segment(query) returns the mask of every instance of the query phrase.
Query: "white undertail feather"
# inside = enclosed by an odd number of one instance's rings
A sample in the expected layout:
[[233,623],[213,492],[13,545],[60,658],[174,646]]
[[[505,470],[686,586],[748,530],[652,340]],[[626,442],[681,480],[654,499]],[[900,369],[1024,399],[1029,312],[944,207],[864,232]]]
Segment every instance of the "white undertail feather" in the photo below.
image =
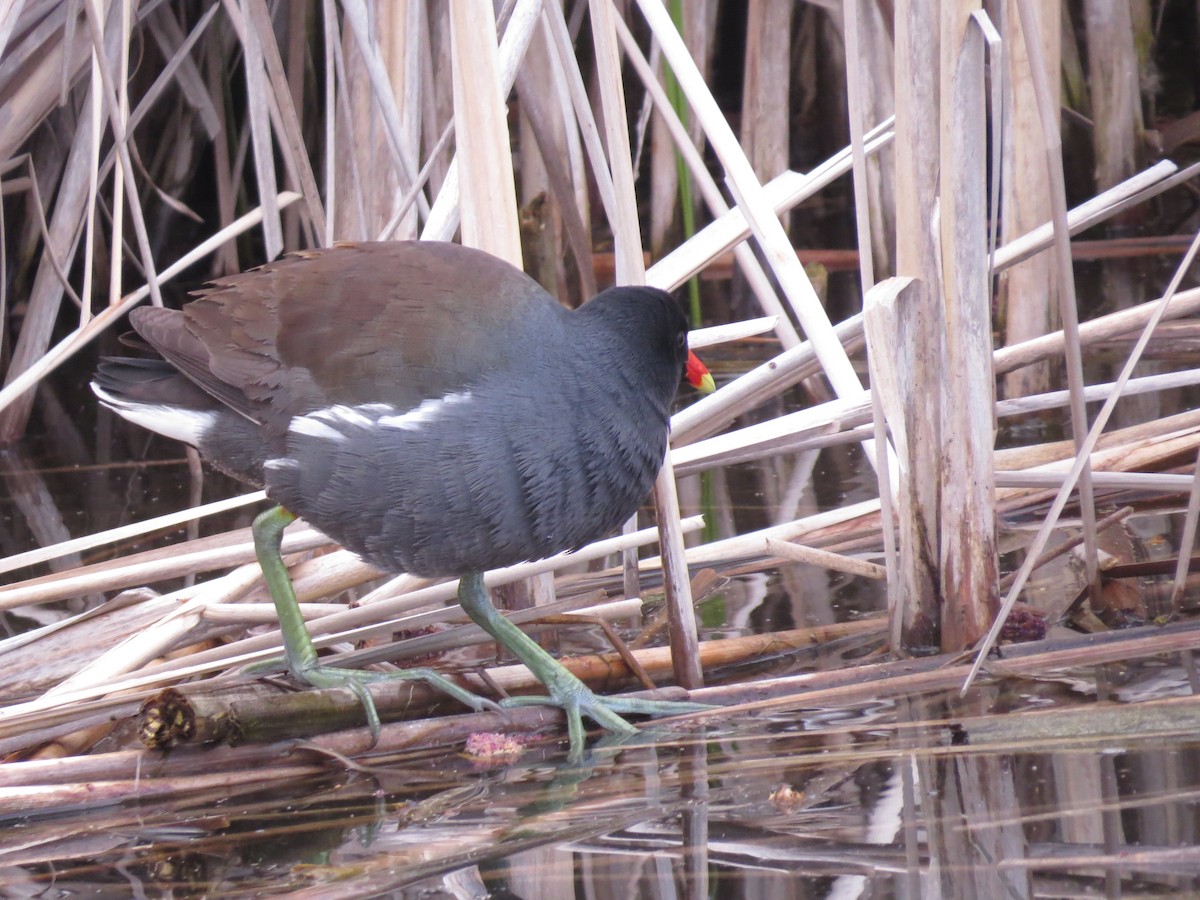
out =
[[197,446],[203,434],[216,423],[216,413],[184,409],[164,405],[134,402],[114,396],[93,382],[90,387],[104,405],[125,419],[155,433]]

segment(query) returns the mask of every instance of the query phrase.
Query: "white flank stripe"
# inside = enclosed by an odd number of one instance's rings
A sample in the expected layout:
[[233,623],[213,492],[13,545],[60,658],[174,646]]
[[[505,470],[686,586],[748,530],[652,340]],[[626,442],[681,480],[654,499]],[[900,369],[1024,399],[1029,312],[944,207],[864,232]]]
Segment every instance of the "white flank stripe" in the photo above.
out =
[[380,426],[392,428],[416,431],[437,417],[449,406],[463,403],[471,399],[472,395],[470,391],[465,391],[460,393],[452,393],[439,398],[425,400],[417,407],[399,416],[387,416],[377,420]]
[[296,460],[289,458],[273,458],[264,462],[264,471],[269,472],[279,472],[285,470],[299,470],[299,465]]
[[396,412],[396,407],[391,404],[380,402],[371,403],[356,405],[353,409],[372,417],[377,418]]
[[293,418],[289,424],[289,432],[319,439],[343,442],[347,440],[346,435],[318,417],[318,413]]
[[[345,424],[361,428],[370,427],[375,420],[369,415],[369,406],[352,407],[347,405],[337,405],[314,411],[307,416],[320,420],[336,427],[340,424]],[[371,404],[370,406],[376,406],[381,404]]]

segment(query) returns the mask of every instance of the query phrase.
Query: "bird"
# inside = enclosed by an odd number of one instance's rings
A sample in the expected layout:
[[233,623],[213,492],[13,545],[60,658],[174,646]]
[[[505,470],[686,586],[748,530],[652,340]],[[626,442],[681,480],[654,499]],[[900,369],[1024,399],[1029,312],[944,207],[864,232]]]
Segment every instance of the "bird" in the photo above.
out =
[[715,388],[711,373],[688,348],[688,323],[678,303],[666,291],[644,286],[611,287],[574,310],[561,304],[521,270],[483,251],[444,241],[349,242],[292,254],[250,271],[214,280],[179,310],[147,306],[131,311],[130,322],[151,356],[104,358],[91,385],[102,405],[135,424],[191,445],[214,467],[264,491],[275,506],[256,516],[252,530],[258,560],[280,622],[288,671],[313,687],[348,687],[362,702],[374,742],[381,732],[378,714],[365,684],[385,678],[423,678],[476,710],[497,707],[428,668],[380,674],[321,665],[280,554],[283,530],[298,517],[384,571],[459,579],[458,601],[469,617],[521,660],[545,685],[548,697],[505,701],[555,704],[566,712],[571,757],[579,757],[584,743],[583,715],[619,736],[635,731],[620,713],[681,712],[680,705],[597,695],[495,609],[483,582],[484,571],[576,549],[615,530],[635,512],[654,482],[667,450],[670,407],[683,379],[705,393]]

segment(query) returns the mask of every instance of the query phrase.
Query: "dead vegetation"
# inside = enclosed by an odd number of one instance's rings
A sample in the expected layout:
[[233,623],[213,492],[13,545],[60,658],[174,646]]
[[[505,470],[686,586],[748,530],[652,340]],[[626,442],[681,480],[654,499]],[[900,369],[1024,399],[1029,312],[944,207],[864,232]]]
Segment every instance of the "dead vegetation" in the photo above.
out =
[[[955,689],[981,673],[1022,675],[1196,648],[1200,634],[1189,622],[988,658],[1015,606],[1051,624],[1080,613],[1075,594],[1088,591],[1092,614],[1129,622],[1182,617],[1200,496],[1194,478],[1200,418],[1179,402],[1200,368],[1140,362],[1150,353],[1191,360],[1200,291],[1185,286],[1197,244],[1165,233],[1137,244],[1069,239],[1192,192],[1196,167],[1149,159],[1138,81],[1098,90],[1103,73],[1139,71],[1134,34],[1089,19],[1083,35],[1062,32],[1056,4],[1005,2],[999,23],[969,4],[947,4],[924,22],[920,6],[848,2],[832,17],[813,6],[751,2],[738,131],[717,102],[713,55],[731,52],[717,25],[718,3],[684,3],[686,42],[658,0],[627,4],[507,2],[493,31],[477,4],[331,2],[83,3],[28,1],[0,13],[0,167],[4,196],[0,443],[17,443],[46,392],[34,388],[178,280],[193,284],[300,248],[346,240],[457,238],[519,263],[570,303],[608,279],[677,288],[695,276],[713,277],[742,303],[705,306],[693,348],[770,336],[770,359],[677,413],[671,455],[655,492],[659,528],[636,528],[572,555],[494,573],[494,585],[530,581],[540,605],[513,618],[636,616],[641,593],[664,593],[674,654],[643,647],[576,662],[600,688],[668,681],[737,711]],[[30,803],[30,785],[105,779],[119,798],[135,753],[82,755],[149,699],[186,684],[242,704],[230,673],[279,651],[246,528],[106,559],[104,549],[261,500],[251,494],[91,535],[73,535],[26,463],[6,466],[6,484],[39,547],[0,561],[17,579],[0,588],[0,610],[38,619],[40,627],[0,641],[0,749],[32,767],[0,773],[0,806]],[[451,605],[455,587],[381,575],[314,532],[295,529],[285,544],[313,634],[335,664],[394,664],[479,642]],[[696,642],[694,604],[725,577],[792,566],[816,566],[886,583],[889,615],[751,639]],[[859,444],[879,477],[876,497],[804,514],[796,491],[782,493],[769,527],[739,528],[721,491],[701,510],[698,475],[735,463],[766,460],[779,484],[805,485],[818,450]],[[1169,514],[1180,551],[1165,597],[1123,594],[1105,567],[1133,561],[1113,548],[1130,516]],[[869,659],[853,669],[702,689],[713,666],[826,642]],[[816,230],[802,212],[839,187],[855,208],[857,254],[831,247],[816,284],[796,252]],[[269,740],[313,730],[308,706],[340,700],[265,689],[269,695],[233,734]],[[1096,165],[1093,197],[1069,209],[1060,107],[1089,111]],[[1101,298],[1082,298],[1071,258],[1154,253],[1175,271],[1164,288],[1130,281],[1102,261]],[[383,742],[456,741],[469,729],[545,723],[548,713],[523,709],[503,723],[490,714],[387,727]],[[795,132],[787,97],[846,119],[847,145],[831,151]],[[833,325],[822,279],[852,258],[860,313]],[[1085,577],[1032,596],[1036,566],[1076,551]],[[530,691],[520,671],[464,665],[461,676],[479,690]],[[1058,88],[1081,89],[1060,49],[1086,39],[1093,88],[1086,105]],[[996,451],[997,424],[1033,418],[1068,441],[1012,438]],[[806,41],[834,46],[844,85],[813,69]],[[772,403],[802,381],[813,391],[808,408],[776,416]],[[1112,378],[1088,386],[1086,359],[1100,349],[1117,357]],[[440,702],[416,688],[389,700],[396,717]],[[226,737],[227,705],[199,714],[199,734]],[[1159,136],[1177,150],[1192,136],[1177,122]],[[37,803],[67,804],[70,788],[53,787]],[[366,742],[354,732],[330,748],[350,754]],[[355,725],[345,708],[326,727]],[[700,511],[720,526],[702,535]],[[327,601],[356,590],[351,607]],[[262,757],[241,754],[248,774]]]

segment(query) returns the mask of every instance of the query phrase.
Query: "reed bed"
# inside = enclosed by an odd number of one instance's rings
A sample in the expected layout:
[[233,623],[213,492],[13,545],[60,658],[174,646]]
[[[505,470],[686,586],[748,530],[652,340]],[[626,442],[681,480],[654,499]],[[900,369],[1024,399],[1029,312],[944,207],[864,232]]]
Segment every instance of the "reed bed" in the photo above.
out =
[[[1028,674],[1144,654],[1191,652],[1200,638],[1188,622],[1146,632],[1144,643],[1083,640],[994,662],[993,648],[1039,566],[1080,544],[1093,608],[1106,610],[1106,533],[1146,510],[1177,513],[1181,547],[1164,616],[1181,616],[1200,496],[1194,488],[1200,416],[1165,412],[1200,375],[1191,365],[1133,374],[1143,356],[1187,337],[1162,328],[1195,317],[1200,291],[1185,285],[1197,243],[1163,234],[1153,246],[1098,243],[1089,253],[1158,253],[1176,272],[1155,299],[1109,283],[1108,312],[1079,298],[1071,237],[1192,191],[1197,165],[1142,161],[1142,147],[1120,149],[1144,125],[1125,91],[1091,92],[1098,163],[1091,198],[1069,207],[1060,115],[1061,22],[1026,0],[1002,3],[998,22],[973,3],[895,4],[894,30],[879,3],[846,2],[839,18],[792,4],[750,3],[738,132],[718,100],[716,4],[682,4],[684,35],[660,1],[568,3],[510,0],[495,17],[489,3],[228,0],[200,4],[28,1],[0,12],[0,168],[4,197],[0,443],[18,443],[40,401],[37,387],[113,336],[129,308],[288,252],[345,240],[458,239],[520,265],[569,303],[609,278],[673,289],[707,273],[742,302],[706,305],[691,344],[698,348],[769,338],[773,356],[675,415],[672,449],[654,492],[657,520],[573,554],[490,574],[493,587],[537,578],[551,603],[518,616],[625,619],[642,593],[663,593],[672,654],[642,647],[577,663],[603,687],[667,681],[736,710],[964,687],[982,672]],[[38,619],[41,627],[0,640],[0,749],[27,758],[65,757],[53,779],[91,779],[84,755],[117,719],[183,685],[225,691],[238,667],[274,656],[280,647],[246,529],[214,532],[181,544],[89,562],[106,548],[262,500],[249,493],[88,535],[70,535],[60,510],[27,508],[40,547],[0,560],[0,572],[50,571],[0,586],[0,610]],[[839,673],[703,688],[706,668],[765,653],[761,640],[697,642],[694,606],[720,578],[790,566],[815,566],[886,584],[888,615],[769,638],[792,649],[828,640],[908,662],[876,661]],[[382,575],[311,530],[294,528],[284,543],[315,639],[334,661],[388,665],[478,640],[450,605],[455,586]],[[737,528],[717,499],[701,510],[696,477],[728,464],[771,459],[803,485],[805,451],[858,444],[878,477],[877,497],[802,516],[793,501],[769,527]],[[812,231],[795,212],[839,187],[854,206],[856,252],[825,257],[857,269],[853,313],[836,324],[796,249]],[[826,116],[844,112],[846,145],[828,150],[812,138],[789,154],[791,97],[805,97]],[[1033,415],[1071,440],[995,446],[997,422]],[[1124,71],[1134,36],[1087,31],[1090,65]],[[461,725],[388,726],[383,739],[449,741],[492,721],[482,714]],[[797,64],[788,37],[834,44],[840,81]],[[463,672],[480,689],[531,690],[521,673],[499,668]],[[1123,357],[1111,382],[1085,384],[1085,360],[1099,345]],[[1112,425],[1121,397],[1162,404],[1147,421]],[[807,409],[776,415],[777,400],[801,381],[815,390]],[[28,797],[14,768],[0,776],[0,806]],[[397,706],[431,708],[437,701],[414,688]],[[1069,614],[1066,590],[1043,614],[1053,622]],[[394,636],[432,626],[454,628],[432,638]],[[544,721],[547,713],[521,710],[518,725]],[[90,596],[108,601],[43,615]],[[726,527],[703,533],[702,511]],[[336,751],[363,749],[359,732]],[[355,590],[351,607],[328,600]]]

